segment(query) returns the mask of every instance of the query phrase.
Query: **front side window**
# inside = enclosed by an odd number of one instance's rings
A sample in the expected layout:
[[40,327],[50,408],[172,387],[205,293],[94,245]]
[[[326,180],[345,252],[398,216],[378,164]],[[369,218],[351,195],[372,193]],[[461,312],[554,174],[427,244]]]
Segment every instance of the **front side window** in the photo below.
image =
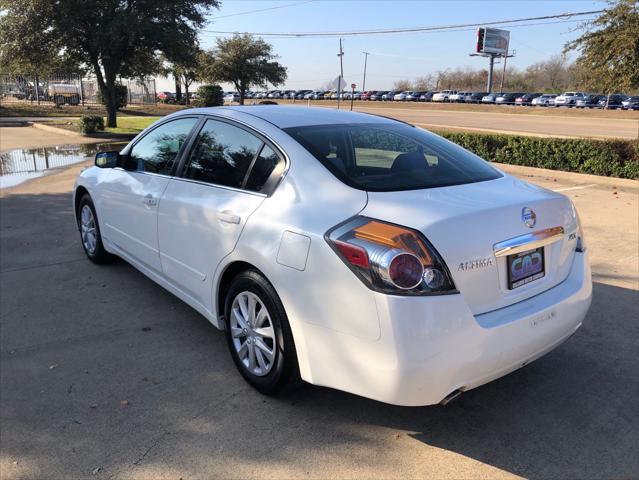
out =
[[129,169],[134,170],[155,173],[166,174],[170,174],[173,165],[179,151],[186,140],[191,130],[197,122],[197,118],[190,117],[176,120],[165,123],[151,131],[135,144],[130,152]]
[[195,180],[218,185],[238,188],[242,188],[245,177],[248,170],[263,144],[261,140],[245,130],[230,124],[215,120],[207,120],[199,134],[192,155],[184,173],[184,177]]
[[499,178],[501,174],[485,161],[468,151],[434,134],[403,124],[361,124],[325,125],[289,128],[284,130],[307,149],[339,179],[351,187],[372,191],[393,191],[429,188],[471,183]]

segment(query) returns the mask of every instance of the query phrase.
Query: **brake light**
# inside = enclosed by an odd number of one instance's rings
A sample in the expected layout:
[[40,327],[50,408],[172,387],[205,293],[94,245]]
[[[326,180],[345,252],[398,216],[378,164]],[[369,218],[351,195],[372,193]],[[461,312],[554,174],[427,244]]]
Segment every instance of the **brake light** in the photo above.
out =
[[442,259],[429,242],[417,231],[393,224],[363,217],[356,217],[328,231],[325,238],[340,257],[369,288],[386,293],[409,295],[422,295],[448,293],[456,291],[451,276]]

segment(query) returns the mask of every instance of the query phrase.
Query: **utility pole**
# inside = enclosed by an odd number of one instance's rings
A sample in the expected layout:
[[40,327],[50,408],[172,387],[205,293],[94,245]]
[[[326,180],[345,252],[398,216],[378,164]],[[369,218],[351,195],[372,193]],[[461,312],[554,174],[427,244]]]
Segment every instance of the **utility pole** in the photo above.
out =
[[365,51],[363,53],[365,56],[364,72],[363,75],[362,92],[365,92],[366,71],[367,69],[367,58],[370,53]]
[[337,94],[337,106],[338,110],[340,108],[341,94],[341,86],[343,75],[343,54],[344,56],[342,45],[342,40],[340,37],[339,42],[339,52],[337,56],[339,57],[340,61],[340,75],[338,79]]

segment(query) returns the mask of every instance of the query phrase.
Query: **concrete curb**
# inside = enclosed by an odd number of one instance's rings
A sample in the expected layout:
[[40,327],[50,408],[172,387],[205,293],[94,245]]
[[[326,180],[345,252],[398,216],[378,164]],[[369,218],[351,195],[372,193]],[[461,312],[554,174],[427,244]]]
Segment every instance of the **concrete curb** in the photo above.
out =
[[525,176],[547,177],[551,176],[560,180],[566,180],[581,184],[593,184],[611,187],[622,187],[639,190],[639,181],[635,180],[578,173],[524,166],[506,164],[494,162],[490,162],[495,166],[506,173]]
[[63,128],[56,127],[42,123],[36,122],[29,122],[33,127],[39,129],[62,135],[77,137],[83,137],[83,135],[78,132],[71,131]]
[[36,128],[63,135],[85,138],[97,139],[106,141],[119,140],[131,140],[138,134],[118,133],[106,133],[84,134],[53,126],[38,122],[29,122],[29,124]]

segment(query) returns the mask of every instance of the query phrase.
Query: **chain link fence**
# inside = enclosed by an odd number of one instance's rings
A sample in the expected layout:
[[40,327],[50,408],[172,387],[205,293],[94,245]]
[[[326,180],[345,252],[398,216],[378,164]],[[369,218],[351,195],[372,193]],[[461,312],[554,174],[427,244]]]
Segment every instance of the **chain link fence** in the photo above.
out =
[[[100,105],[97,80],[93,78],[83,78],[78,75],[60,75],[50,76],[28,75],[12,75],[0,73],[0,104],[15,104],[26,103],[50,105]],[[142,105],[155,104],[157,100],[156,86],[154,79],[139,80],[123,79],[119,81],[127,87],[127,104],[134,105]]]

